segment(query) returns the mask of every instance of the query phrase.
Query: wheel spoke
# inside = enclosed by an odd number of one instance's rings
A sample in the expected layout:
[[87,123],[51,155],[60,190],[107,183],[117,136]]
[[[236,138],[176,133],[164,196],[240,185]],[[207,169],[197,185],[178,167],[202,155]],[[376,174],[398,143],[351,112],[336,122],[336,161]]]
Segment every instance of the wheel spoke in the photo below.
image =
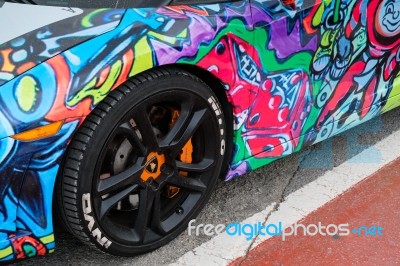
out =
[[182,171],[191,172],[196,172],[201,173],[205,172],[211,168],[214,164],[214,160],[210,159],[205,159],[200,162],[194,164],[186,163],[178,161],[176,163],[177,168]]
[[100,219],[103,219],[116,204],[130,195],[134,190],[138,188],[138,184],[134,184],[132,185],[127,187],[121,191],[111,196],[110,196],[103,200],[101,200],[100,209]]
[[160,193],[155,194],[152,219],[152,226],[153,230],[163,235],[164,235],[167,233],[164,229],[161,223],[161,208]]
[[140,107],[135,110],[134,117],[134,119],[136,123],[138,128],[139,128],[144,145],[148,148],[148,151],[153,151],[158,150],[159,147],[157,138],[154,132],[153,127],[150,120],[146,110],[144,107]]
[[123,188],[128,185],[139,181],[140,175],[143,169],[141,163],[144,159],[142,156],[134,165],[122,172],[116,175],[107,178],[98,182],[98,187],[97,191],[99,196],[102,196],[109,193],[117,191]]
[[147,188],[140,190],[139,195],[139,204],[138,213],[134,227],[134,233],[139,240],[139,242],[143,242],[148,226],[149,220],[152,213],[152,208],[154,200],[155,197],[158,192],[149,187],[145,187]]
[[181,135],[184,131],[186,126],[188,122],[191,117],[193,106],[192,101],[189,101],[189,102],[182,105],[182,109],[180,113],[179,117],[170,131],[165,137],[163,141],[166,145],[168,145],[174,141],[177,136]]
[[[171,156],[174,157],[181,151],[184,146],[194,134],[203,121],[210,115],[208,109],[200,109],[202,110],[195,111],[190,118],[185,129],[183,130],[179,129],[171,131],[164,140],[161,148],[167,148],[172,152]],[[185,125],[183,123],[178,126],[184,127]],[[183,134],[179,133],[183,131]]]
[[175,173],[168,177],[167,182],[170,185],[172,185],[176,187],[192,191],[204,192],[206,190],[206,186],[200,179],[196,178],[191,178],[180,175],[179,174],[175,172]]
[[120,134],[126,137],[133,147],[137,147],[140,151],[142,155],[145,155],[146,150],[141,140],[136,132],[135,128],[132,128],[131,124],[130,124],[127,122],[125,122],[118,127],[116,134]]

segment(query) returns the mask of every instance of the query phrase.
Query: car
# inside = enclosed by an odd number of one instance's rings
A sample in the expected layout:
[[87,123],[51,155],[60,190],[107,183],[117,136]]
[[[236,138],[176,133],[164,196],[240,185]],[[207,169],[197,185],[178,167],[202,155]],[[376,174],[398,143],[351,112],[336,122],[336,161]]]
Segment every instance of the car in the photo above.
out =
[[53,216],[59,216],[63,226],[83,242],[113,255],[132,256],[159,248],[181,234],[203,208],[220,177],[228,181],[360,124],[400,105],[400,0],[256,0],[96,1],[64,1],[31,0],[0,2],[0,117],[0,260],[5,261],[49,254],[55,250]]

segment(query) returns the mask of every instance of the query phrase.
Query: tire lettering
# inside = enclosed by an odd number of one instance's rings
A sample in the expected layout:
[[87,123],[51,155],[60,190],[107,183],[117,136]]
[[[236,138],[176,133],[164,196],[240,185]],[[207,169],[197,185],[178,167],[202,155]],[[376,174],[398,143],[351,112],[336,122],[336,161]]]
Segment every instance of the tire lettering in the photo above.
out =
[[87,227],[89,231],[92,235],[96,239],[98,243],[108,249],[112,242],[108,239],[106,237],[102,237],[102,232],[97,228],[93,229],[95,225],[95,221],[93,217],[93,216],[90,215],[92,212],[90,196],[90,192],[82,195],[82,206],[84,214],[84,220],[88,222]]
[[85,220],[89,222],[88,225],[89,232],[90,231],[92,231],[93,227],[95,222],[93,217],[88,215],[85,213],[84,216]]
[[221,141],[221,155],[223,156],[225,153],[225,141],[223,138]]
[[[218,117],[223,114],[223,113],[218,103],[214,97],[212,95],[208,100],[209,103],[213,109],[215,113],[218,120],[219,125],[222,126],[223,124],[223,119]],[[224,136],[224,129],[221,128],[220,131],[220,135],[222,136],[221,141],[221,146],[220,154],[223,156],[225,153],[225,139],[223,138]]]
[[90,195],[91,194],[87,193],[85,194],[84,194],[82,198],[83,202],[82,201],[83,205],[83,210],[85,214],[91,213],[92,212],[90,200]]
[[109,241],[106,237],[102,237],[102,235],[101,231],[97,228],[96,229],[92,231],[92,236],[96,238],[97,242],[101,244],[103,246],[107,248],[111,245],[111,241]]
[[217,103],[216,99],[212,96],[208,99],[208,101],[211,105],[217,117],[221,115],[222,113],[222,112]]

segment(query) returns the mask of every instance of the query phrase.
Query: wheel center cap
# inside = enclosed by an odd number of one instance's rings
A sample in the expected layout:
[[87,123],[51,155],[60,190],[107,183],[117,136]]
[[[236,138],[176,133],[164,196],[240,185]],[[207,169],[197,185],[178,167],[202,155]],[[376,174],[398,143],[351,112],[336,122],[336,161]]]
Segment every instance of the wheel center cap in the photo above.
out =
[[141,176],[142,181],[146,181],[150,179],[157,179],[161,173],[161,167],[165,162],[165,157],[163,154],[159,154],[156,152],[151,152],[147,157],[143,172]]

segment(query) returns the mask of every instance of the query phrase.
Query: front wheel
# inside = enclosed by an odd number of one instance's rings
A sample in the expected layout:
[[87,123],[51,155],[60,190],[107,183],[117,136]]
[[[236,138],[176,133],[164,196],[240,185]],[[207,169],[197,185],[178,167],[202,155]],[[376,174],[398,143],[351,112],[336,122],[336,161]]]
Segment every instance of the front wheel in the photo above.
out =
[[71,232],[85,242],[93,244],[103,251],[116,255],[129,256],[150,251],[162,246],[172,240],[186,228],[189,221],[197,216],[209,198],[221,171],[225,151],[226,125],[221,107],[215,95],[207,85],[189,73],[176,69],[149,71],[130,80],[111,93],[103,102],[99,104],[82,125],[69,145],[58,188],[58,200],[64,221]]

